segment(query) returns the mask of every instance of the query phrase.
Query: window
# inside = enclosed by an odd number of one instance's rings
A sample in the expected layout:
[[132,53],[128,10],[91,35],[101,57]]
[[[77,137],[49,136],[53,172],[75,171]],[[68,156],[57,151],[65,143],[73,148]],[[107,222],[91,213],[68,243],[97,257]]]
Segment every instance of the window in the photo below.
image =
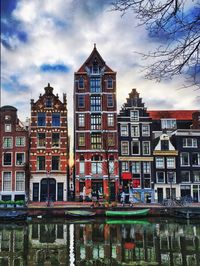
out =
[[121,136],[128,136],[128,125],[124,125],[122,123],[120,127],[121,131]]
[[140,154],[140,145],[139,141],[132,141],[132,153],[133,155],[137,155]]
[[10,137],[4,137],[3,140],[3,147],[6,148],[12,148],[13,144],[13,139]]
[[52,98],[47,98],[45,102],[45,105],[47,108],[51,108],[52,106]]
[[124,155],[128,155],[129,153],[129,142],[127,141],[122,141],[121,144],[121,154]]
[[90,92],[93,93],[100,93],[101,91],[101,82],[100,77],[94,77],[90,78]]
[[23,153],[16,153],[16,165],[24,165],[25,161],[25,154]]
[[80,77],[78,83],[79,90],[80,89],[84,89],[84,78],[82,77]]
[[52,136],[52,147],[59,147],[60,145],[60,133],[54,133],[53,131]]
[[169,150],[169,140],[161,140],[161,150],[166,151],[164,150]]
[[176,173],[174,172],[167,172],[167,182],[170,183],[176,183]]
[[85,146],[85,133],[79,133],[78,136],[78,145],[81,146]]
[[110,127],[114,126],[114,114],[108,114],[107,117],[107,125]]
[[45,170],[45,156],[38,156],[37,159],[37,170]]
[[23,172],[16,172],[16,191],[24,191],[25,189],[25,173]]
[[199,166],[200,164],[200,153],[192,153],[192,165],[195,166]]
[[181,166],[186,166],[190,165],[189,162],[189,153],[185,152],[181,152],[180,155]]
[[102,157],[97,155],[94,155],[92,158],[92,174],[101,174],[102,172]]
[[151,170],[151,163],[149,162],[143,162],[143,173],[146,174],[150,174]]
[[150,136],[150,126],[148,125],[142,125],[142,136]]
[[80,108],[84,108],[85,106],[85,99],[84,95],[78,95],[78,107]]
[[144,141],[143,143],[142,141],[143,147],[143,155],[150,155],[150,142],[148,141]]
[[156,160],[156,168],[164,168],[164,157],[157,157],[155,158]]
[[5,124],[5,132],[11,132],[11,124]]
[[113,95],[107,95],[107,107],[113,107],[114,106]]
[[91,130],[100,130],[101,128],[101,115],[99,114],[95,114],[93,115],[92,113],[91,118]]
[[11,116],[9,115],[5,115],[5,120],[7,121],[11,120]]
[[121,161],[122,168],[122,172],[129,172],[129,162],[127,161],[123,161],[122,163]]
[[200,182],[200,171],[193,171],[193,174],[194,182]]
[[176,167],[175,164],[175,158],[173,157],[168,157],[166,158],[167,168],[175,168]]
[[90,68],[90,74],[99,74],[100,72],[100,67],[97,61],[96,62],[96,58],[95,60]]
[[190,182],[190,171],[181,171],[181,182],[185,183],[186,182]]
[[37,116],[38,117],[37,120],[38,118],[37,125],[40,126],[45,126],[46,124],[46,114],[43,112],[39,112]]
[[85,125],[85,114],[78,114],[78,126],[80,127],[84,127]]
[[60,157],[58,156],[52,156],[52,170],[59,170],[60,168]]
[[21,147],[25,146],[25,137],[16,137],[16,145],[17,147]]
[[79,173],[81,174],[84,174],[85,172],[85,165],[84,156],[80,156],[80,160],[79,167],[80,165],[79,169]]
[[52,113],[52,126],[60,126],[60,113]]
[[3,191],[11,191],[11,172],[3,172]]
[[113,87],[113,80],[110,76],[107,81],[107,87],[108,89],[112,89]]
[[162,129],[175,129],[177,127],[176,124],[176,119],[161,119],[161,125]]
[[3,153],[3,165],[6,166],[11,166],[12,164],[12,154],[10,153],[5,152],[7,153]]
[[111,156],[109,158],[109,173],[112,174],[114,173],[114,158],[115,157]]
[[90,99],[90,107],[91,111],[101,111],[101,97],[99,96],[91,96]]
[[139,137],[139,125],[131,125],[131,136],[134,137]]
[[157,183],[165,183],[165,173],[161,171],[157,171],[159,172],[156,172]]
[[195,138],[183,138],[183,147],[195,147],[193,148],[198,147],[197,143],[197,139]]
[[91,148],[94,149],[101,149],[102,147],[102,138],[100,133],[92,133],[91,136]]
[[37,136],[37,146],[40,147],[45,147],[45,142],[46,144],[45,139],[45,133],[38,133]]
[[107,146],[108,148],[114,146],[115,146],[115,133],[108,133],[106,140],[107,140]]
[[141,170],[141,166],[140,162],[132,162],[132,173],[136,174],[140,174]]
[[130,113],[130,120],[133,121],[139,121],[139,111],[137,110],[131,110]]

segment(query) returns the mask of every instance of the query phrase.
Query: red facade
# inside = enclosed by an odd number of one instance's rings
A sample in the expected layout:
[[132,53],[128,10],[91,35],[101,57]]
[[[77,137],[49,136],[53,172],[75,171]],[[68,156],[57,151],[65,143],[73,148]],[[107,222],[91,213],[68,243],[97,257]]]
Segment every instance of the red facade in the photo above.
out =
[[86,189],[86,196],[91,197],[91,193],[99,193],[99,196],[108,195],[109,191],[108,187],[110,184],[111,198],[115,199],[118,185],[118,151],[117,128],[117,118],[116,87],[116,72],[112,71],[106,64],[95,47],[89,57],[81,67],[75,74],[74,101],[74,119],[75,123],[74,128],[74,150],[75,172],[75,194],[77,199],[83,192],[84,185]]
[[5,200],[20,200],[25,199],[25,197],[28,193],[28,182],[29,178],[28,163],[28,148],[29,142],[28,135],[28,131],[24,125],[20,122],[17,116],[17,108],[10,106],[4,106],[0,108],[0,123],[1,121],[0,130],[0,143],[1,141],[0,150],[1,157],[0,164],[0,199]]

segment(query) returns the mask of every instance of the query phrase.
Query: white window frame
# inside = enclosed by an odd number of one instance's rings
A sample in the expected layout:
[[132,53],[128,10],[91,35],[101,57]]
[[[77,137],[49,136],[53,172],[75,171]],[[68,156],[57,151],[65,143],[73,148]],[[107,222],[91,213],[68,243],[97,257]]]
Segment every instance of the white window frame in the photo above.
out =
[[[131,126],[131,137],[139,137],[140,135],[140,129],[139,125],[133,124],[129,125]],[[135,130],[134,132],[133,128],[137,128],[136,133],[138,134],[134,134]]]
[[[26,161],[25,152],[16,152],[15,155],[15,166],[20,166],[20,167],[24,166],[24,165]],[[19,154],[23,154],[24,156],[24,161],[20,164],[21,163],[17,163],[17,155]]]
[[[148,124],[142,124],[142,136],[150,136],[150,125]],[[148,131],[146,131],[145,132],[144,127],[148,127]],[[145,133],[146,132],[148,133]]]
[[[166,173],[167,177],[166,175],[167,179],[167,183],[170,184],[171,183],[169,180],[169,175],[170,173],[171,175],[172,171],[169,171]],[[173,171],[173,180],[172,183],[174,183],[175,185],[176,181],[176,173],[177,172]]]
[[[180,155],[180,165],[183,166],[190,166],[190,160],[189,153],[187,152],[181,152]],[[183,164],[183,158],[182,154],[187,154],[188,162],[188,164]]]
[[[25,172],[23,171],[16,171],[15,176],[15,190],[18,191],[25,191]],[[23,179],[24,177],[23,182],[23,189],[19,190],[21,189],[17,189],[17,174],[19,173],[23,173]]]
[[[176,167],[176,162],[175,157],[167,157],[166,160],[166,165],[167,169],[175,169]],[[170,159],[173,159],[173,165],[170,165],[172,161],[170,163]]]
[[[129,141],[121,141],[121,154],[124,155],[129,155]],[[127,143],[127,153],[123,153],[123,149],[122,146],[123,148],[123,143]]]
[[[173,129],[177,128],[177,123],[176,119],[172,119],[174,118],[170,119],[161,119],[161,128],[164,129]],[[173,127],[172,125],[173,123],[174,125]],[[170,125],[168,125],[169,123]]]
[[[156,171],[156,183],[160,183],[158,184],[163,183],[161,184],[165,183],[165,172],[163,171]],[[163,173],[163,182],[159,182],[158,177],[158,173]]]
[[[131,143],[131,154],[134,155],[140,155],[140,141],[138,140],[132,140]],[[138,153],[133,153],[133,145],[134,141],[136,143],[137,141],[138,145]]]
[[[143,141],[142,143],[142,147],[143,155],[150,155],[151,153],[150,141]],[[148,143],[149,153],[145,153],[144,151],[144,147],[146,143]]]
[[[18,147],[25,147],[26,140],[25,136],[17,136],[15,139],[15,146]],[[19,145],[17,143],[17,139],[23,139],[23,143],[25,144]],[[20,142],[21,142],[21,141],[20,140]]]
[[[3,171],[2,174],[2,191],[10,191],[8,192],[12,191],[12,172],[10,171]],[[8,190],[4,190],[4,173],[10,173],[10,189]]]
[[107,116],[107,126],[109,127],[113,127],[114,125],[114,114],[112,113],[108,113]]
[[193,155],[196,154],[197,154],[197,164],[193,164],[193,162],[191,162],[193,167],[199,167],[200,165],[200,152],[192,152],[191,157],[191,161],[193,159]]
[[[137,110],[130,110],[130,121],[139,121],[139,111]],[[134,114],[138,113],[137,114],[137,115]]]
[[[133,161],[131,165],[132,166],[132,173],[135,174],[141,174],[141,162],[139,161]],[[135,168],[133,168],[133,165],[137,165],[137,167]],[[136,169],[136,171],[133,171],[134,170]]]
[[[183,147],[192,148],[197,148],[198,146],[197,138],[183,138]],[[189,142],[189,141],[191,141],[191,146]]]
[[[128,124],[121,124],[120,127],[120,132],[121,136],[128,136]],[[124,131],[122,131],[123,126],[125,128],[127,129]],[[125,133],[124,134],[124,132],[125,132]]]
[[12,131],[11,128],[11,124],[7,124],[6,122],[5,127],[5,132],[11,132]]
[[130,168],[129,163],[129,161],[123,161],[122,160],[121,165],[122,172],[129,172]]
[[[7,152],[5,153],[3,153],[2,156],[2,165],[6,167],[12,167],[13,165],[13,153],[11,152]],[[8,154],[8,153],[11,154],[11,164],[9,165],[5,165],[4,162],[4,154]]]
[[[8,136],[4,136],[6,137],[3,137],[3,148],[8,149],[13,148],[13,137]],[[10,146],[6,146],[5,143],[5,139],[9,139],[11,141],[11,145]],[[7,141],[6,143],[8,143]]]
[[[164,169],[165,167],[165,162],[164,157],[158,156],[160,157],[155,157],[155,165],[156,169]],[[161,166],[159,165],[158,164],[158,159],[161,159],[162,157],[162,165]],[[159,163],[160,165],[160,161]]]
[[85,114],[81,113],[79,113],[78,116],[78,126],[81,127],[85,127]]
[[150,174],[151,172],[151,162],[150,161],[147,161],[143,162],[143,173],[146,174]]

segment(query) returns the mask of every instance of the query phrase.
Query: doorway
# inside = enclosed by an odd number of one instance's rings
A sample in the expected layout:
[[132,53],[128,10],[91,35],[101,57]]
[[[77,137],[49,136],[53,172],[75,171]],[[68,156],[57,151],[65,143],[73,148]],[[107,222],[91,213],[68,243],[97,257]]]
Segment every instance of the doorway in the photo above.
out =
[[56,183],[55,179],[51,178],[45,178],[41,180],[41,187],[40,200],[41,202],[46,201],[49,199],[49,201],[56,201]]

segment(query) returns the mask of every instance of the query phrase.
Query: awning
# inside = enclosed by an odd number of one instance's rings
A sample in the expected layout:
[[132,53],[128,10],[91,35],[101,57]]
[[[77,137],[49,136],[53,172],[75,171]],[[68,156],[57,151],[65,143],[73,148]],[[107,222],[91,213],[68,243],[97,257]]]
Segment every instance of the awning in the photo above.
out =
[[132,174],[129,172],[123,172],[121,176],[123,180],[131,180],[132,178]]
[[124,244],[124,248],[129,250],[134,249],[136,245],[134,244],[136,243],[129,242],[125,242]]

